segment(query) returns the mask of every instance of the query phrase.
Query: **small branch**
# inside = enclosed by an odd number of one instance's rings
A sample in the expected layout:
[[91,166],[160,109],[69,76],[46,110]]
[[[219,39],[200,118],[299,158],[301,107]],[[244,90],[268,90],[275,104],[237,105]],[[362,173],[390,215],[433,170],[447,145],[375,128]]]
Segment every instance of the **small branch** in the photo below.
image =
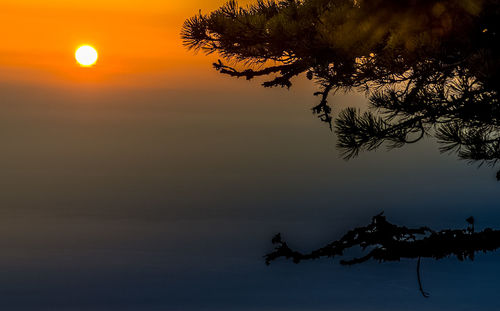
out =
[[320,103],[316,106],[312,108],[313,112],[314,113],[319,115],[320,120],[329,124],[330,131],[334,130],[333,129],[332,124],[331,108],[328,104],[328,97],[334,85],[333,81],[328,84],[327,85],[326,84],[321,92],[317,92],[313,95],[317,96],[321,96],[321,98]]
[[239,71],[232,67],[225,65],[219,60],[218,62],[213,64],[214,68],[221,73],[234,77],[244,77],[248,80],[252,79],[259,76],[264,76],[275,73],[290,70],[298,65],[294,64],[284,65],[268,67],[260,70],[247,69],[243,71]]
[[419,289],[424,298],[428,298],[431,296],[428,293],[423,290],[423,286],[422,285],[420,271],[421,261],[421,257],[418,257],[417,268],[417,276],[419,287]]

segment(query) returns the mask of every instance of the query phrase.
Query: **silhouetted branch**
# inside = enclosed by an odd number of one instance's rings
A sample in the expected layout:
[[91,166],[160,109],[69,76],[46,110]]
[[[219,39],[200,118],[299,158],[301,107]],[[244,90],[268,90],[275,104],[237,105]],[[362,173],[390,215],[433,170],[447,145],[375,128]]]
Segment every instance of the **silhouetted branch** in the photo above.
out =
[[440,259],[451,256],[455,256],[460,260],[468,259],[472,260],[475,252],[481,251],[485,252],[495,250],[500,247],[500,231],[489,229],[479,232],[473,232],[472,227],[466,229],[434,231],[426,227],[413,229],[402,226],[397,226],[388,222],[384,216],[381,214],[374,217],[371,224],[365,227],[361,227],[350,231],[339,240],[335,241],[320,249],[304,254],[291,250],[286,243],[282,241],[280,234],[273,239],[273,244],[277,245],[276,250],[266,256],[266,264],[280,257],[290,258],[297,263],[303,260],[317,259],[321,257],[330,257],[341,256],[345,250],[357,245],[363,248],[374,247],[367,257],[342,261],[341,264],[348,265],[364,262],[367,258],[382,261],[398,261],[403,258],[431,258]]
[[419,286],[423,295],[428,296],[422,289],[420,277],[420,258],[432,258],[437,260],[449,257],[454,257],[461,261],[468,259],[474,260],[476,252],[488,252],[497,250],[500,246],[500,230],[493,230],[489,228],[479,232],[474,232],[474,217],[468,218],[469,227],[465,229],[447,229],[439,231],[434,231],[427,227],[409,228],[392,224],[387,221],[382,213],[372,218],[372,222],[368,226],[356,228],[346,233],[342,238],[316,250],[306,253],[293,250],[283,240],[280,233],[271,240],[275,246],[275,250],[264,256],[267,265],[279,258],[291,259],[295,263],[300,263],[301,261],[318,259],[323,257],[332,258],[343,256],[345,251],[355,246],[359,246],[364,250],[370,249],[367,255],[356,258],[340,260],[340,264],[348,266],[363,263],[369,260],[376,260],[380,262],[397,261],[404,259],[418,259],[417,271]]

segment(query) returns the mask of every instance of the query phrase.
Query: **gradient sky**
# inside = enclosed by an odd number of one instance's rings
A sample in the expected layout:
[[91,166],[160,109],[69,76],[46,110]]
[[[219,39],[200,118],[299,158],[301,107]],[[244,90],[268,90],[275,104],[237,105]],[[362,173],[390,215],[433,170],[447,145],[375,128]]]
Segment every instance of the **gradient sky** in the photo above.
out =
[[[348,269],[326,259],[297,266],[281,260],[266,268],[262,256],[271,249],[270,238],[280,230],[293,246],[308,251],[338,237],[350,228],[368,224],[372,216],[384,210],[390,221],[406,226],[465,227],[465,218],[475,215],[478,227],[499,227],[498,186],[492,168],[478,168],[456,160],[453,155],[440,155],[432,139],[400,150],[366,153],[348,163],[339,158],[334,136],[312,113],[314,84],[301,80],[290,90],[261,88],[257,81],[249,82],[220,76],[210,68],[213,57],[195,56],[182,48],[179,36],[182,21],[199,10],[209,11],[224,1],[79,1],[0,1],[0,29],[7,29],[0,42],[0,172],[0,310],[46,311],[107,311],[308,310],[368,311],[377,310],[498,310],[499,254],[480,255],[475,262],[423,260],[423,283],[432,298],[424,300],[418,291],[414,261],[386,264],[370,263]],[[97,46],[101,58],[95,68],[81,68],[76,65],[72,53],[83,42]],[[335,111],[348,106],[364,107],[366,101],[362,93],[332,97]]]

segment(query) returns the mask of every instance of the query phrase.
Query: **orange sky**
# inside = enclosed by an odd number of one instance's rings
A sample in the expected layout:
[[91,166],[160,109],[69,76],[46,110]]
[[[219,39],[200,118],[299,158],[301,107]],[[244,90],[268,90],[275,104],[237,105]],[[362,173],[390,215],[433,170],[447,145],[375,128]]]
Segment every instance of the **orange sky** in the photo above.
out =
[[[182,1],[152,0],[145,1],[101,0],[73,1],[62,0],[0,0],[0,29],[4,29],[0,43],[0,81],[69,86],[93,85],[98,86],[151,86],[168,84],[174,86],[205,74],[210,75],[210,63],[215,57],[195,56],[182,47],[179,33],[183,21],[200,10],[208,12],[226,2],[225,0],[186,0]],[[96,66],[89,68],[80,68],[74,60],[74,51],[81,44],[91,44],[99,51],[99,60]]]

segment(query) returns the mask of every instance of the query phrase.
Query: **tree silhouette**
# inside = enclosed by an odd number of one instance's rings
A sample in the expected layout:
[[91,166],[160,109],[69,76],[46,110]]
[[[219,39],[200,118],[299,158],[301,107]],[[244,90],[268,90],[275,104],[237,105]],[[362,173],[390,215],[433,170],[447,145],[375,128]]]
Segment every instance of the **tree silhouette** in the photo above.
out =
[[[293,78],[302,74],[319,85],[320,90],[314,94],[321,98],[312,111],[334,128],[339,138],[338,145],[347,159],[356,155],[363,150],[372,150],[387,142],[390,148],[399,147],[419,140],[427,135],[433,135],[440,141],[442,152],[457,152],[460,158],[479,163],[496,164],[500,154],[499,94],[500,76],[498,21],[500,11],[499,0],[300,0],[268,1],[258,0],[255,4],[242,8],[233,0],[208,15],[201,13],[185,21],[181,35],[187,48],[209,54],[218,53],[224,60],[214,64],[215,69],[224,74],[242,78],[269,77],[262,85],[266,87],[291,87]],[[352,89],[362,90],[368,94],[371,110],[365,113],[351,109],[343,110],[335,121],[331,114],[332,110],[327,101],[329,94]],[[497,176],[500,181],[500,170]]]
[[266,265],[280,258],[292,259],[295,264],[307,260],[313,260],[325,257],[333,259],[344,255],[344,252],[356,246],[360,247],[364,250],[369,250],[367,254],[361,257],[341,260],[339,264],[349,266],[359,264],[371,260],[376,260],[380,262],[397,261],[404,259],[418,259],[417,266],[417,273],[420,291],[425,297],[429,296],[423,290],[420,278],[420,264],[421,258],[432,258],[437,260],[449,257],[456,257],[459,261],[474,260],[476,252],[490,252],[500,248],[500,230],[486,229],[480,232],[474,232],[474,217],[467,218],[469,225],[466,229],[450,229],[435,231],[427,227],[415,228],[410,228],[395,225],[387,221],[383,213],[372,218],[372,222],[368,226],[356,228],[346,233],[341,239],[334,241],[323,247],[308,253],[303,253],[293,250],[282,239],[281,234],[277,234],[271,241],[275,246],[274,251],[265,255]]
[[[351,158],[366,150],[373,150],[383,145],[394,148],[417,142],[427,136],[435,136],[442,152],[456,152],[461,159],[482,164],[494,165],[500,160],[500,42],[499,38],[500,0],[258,0],[253,4],[242,8],[233,0],[208,15],[200,13],[185,22],[181,35],[186,48],[223,57],[213,67],[224,75],[250,80],[257,77],[265,77],[264,87],[291,87],[293,78],[303,75],[319,84],[319,103],[311,109],[339,136],[338,145],[346,159]],[[341,265],[359,264],[372,259],[380,261],[398,261],[405,258],[416,259],[420,292],[427,298],[420,281],[420,258],[440,259],[453,256],[460,260],[473,259],[476,252],[488,252],[500,248],[500,231],[490,229],[474,232],[474,218],[468,218],[469,228],[434,231],[427,227],[413,229],[392,224],[380,213],[368,226],[351,230],[340,239],[307,254],[292,250],[279,234],[272,239],[276,249],[265,256],[267,264],[282,257],[298,262],[325,257],[331,258],[342,256],[346,250],[356,246],[368,251],[363,257],[340,260]],[[334,119],[327,99],[330,94],[353,89],[366,92],[369,102],[368,111],[346,108]]]

